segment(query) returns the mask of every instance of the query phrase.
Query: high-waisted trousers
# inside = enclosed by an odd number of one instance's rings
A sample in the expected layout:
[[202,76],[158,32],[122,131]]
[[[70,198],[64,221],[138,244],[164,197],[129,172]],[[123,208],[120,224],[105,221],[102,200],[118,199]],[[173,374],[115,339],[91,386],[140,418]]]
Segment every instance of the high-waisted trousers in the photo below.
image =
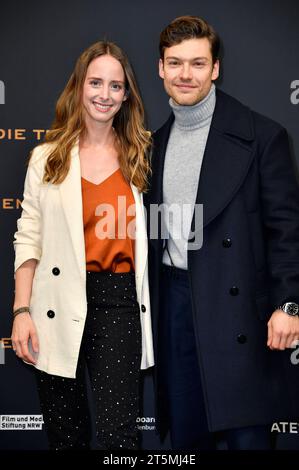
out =
[[97,449],[138,449],[139,438],[136,420],[139,414],[139,396],[141,353],[141,331],[139,307],[136,295],[134,272],[126,273],[97,272],[87,271],[86,289],[87,293],[87,315],[79,355],[75,379],[57,376],[35,369],[41,408],[50,449],[89,449],[90,445],[92,429],[86,379],[86,367],[90,381],[95,415],[94,423],[97,440]]

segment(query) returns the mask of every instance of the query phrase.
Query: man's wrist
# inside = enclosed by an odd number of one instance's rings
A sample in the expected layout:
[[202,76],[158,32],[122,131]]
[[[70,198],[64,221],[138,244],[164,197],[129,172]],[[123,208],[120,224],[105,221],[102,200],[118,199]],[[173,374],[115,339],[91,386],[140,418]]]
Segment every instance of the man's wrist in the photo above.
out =
[[278,307],[281,310],[290,316],[298,316],[299,314],[299,306],[297,303],[293,302],[287,302],[282,305]]

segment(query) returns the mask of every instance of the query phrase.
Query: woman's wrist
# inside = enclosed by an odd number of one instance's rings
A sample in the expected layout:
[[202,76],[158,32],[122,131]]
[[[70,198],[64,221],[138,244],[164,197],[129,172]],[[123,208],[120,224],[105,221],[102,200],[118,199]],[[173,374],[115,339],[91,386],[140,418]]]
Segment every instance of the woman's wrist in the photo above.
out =
[[14,308],[13,309],[13,316],[14,318],[18,315],[22,313],[29,313],[30,315],[30,310],[29,306],[20,306],[22,307]]
[[26,295],[24,298],[17,299],[17,301],[15,298],[13,305],[13,311],[14,311],[19,308],[24,307],[24,306],[29,307],[30,303],[30,299],[29,301]]

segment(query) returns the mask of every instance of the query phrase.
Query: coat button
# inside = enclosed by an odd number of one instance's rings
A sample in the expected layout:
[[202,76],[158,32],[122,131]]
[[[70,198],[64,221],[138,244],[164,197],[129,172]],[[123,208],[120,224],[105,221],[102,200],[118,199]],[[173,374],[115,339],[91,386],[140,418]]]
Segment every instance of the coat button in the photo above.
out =
[[232,240],[229,238],[225,238],[227,239],[223,239],[222,244],[224,248],[227,248],[231,247],[232,243]]
[[229,291],[232,296],[237,296],[239,293],[239,288],[235,286],[234,286],[230,288],[230,291]]
[[60,271],[58,267],[54,267],[52,270],[53,275],[59,275],[60,273]]
[[49,310],[47,313],[47,316],[50,318],[54,318],[55,316],[55,312],[53,310]]
[[242,344],[246,343],[247,339],[248,338],[244,335],[243,334],[239,334],[237,337],[237,341],[241,344]]
[[143,313],[146,312],[146,308],[145,305],[142,304],[141,306],[141,310]]

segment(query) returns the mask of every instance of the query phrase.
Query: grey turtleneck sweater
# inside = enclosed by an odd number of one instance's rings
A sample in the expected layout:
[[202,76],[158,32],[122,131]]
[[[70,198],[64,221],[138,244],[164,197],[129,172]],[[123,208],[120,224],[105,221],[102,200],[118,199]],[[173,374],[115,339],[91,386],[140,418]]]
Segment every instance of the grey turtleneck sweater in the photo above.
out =
[[163,202],[169,208],[172,204],[175,212],[164,211],[164,223],[169,232],[169,237],[167,245],[171,260],[165,248],[163,256],[163,263],[169,265],[174,264],[177,268],[187,269],[187,246],[191,225],[203,157],[216,101],[215,86],[213,83],[210,90],[204,99],[195,105],[191,106],[178,105],[170,98],[169,103],[173,111],[175,118],[170,134],[165,157],[163,184]]

